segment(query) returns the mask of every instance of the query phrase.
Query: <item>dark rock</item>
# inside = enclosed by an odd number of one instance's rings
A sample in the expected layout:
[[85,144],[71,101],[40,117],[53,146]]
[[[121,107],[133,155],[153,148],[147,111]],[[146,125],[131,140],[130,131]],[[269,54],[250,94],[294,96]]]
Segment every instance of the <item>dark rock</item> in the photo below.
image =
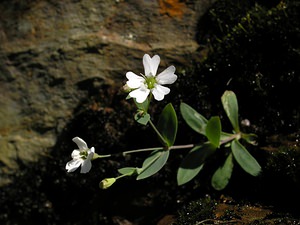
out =
[[[0,86],[2,94],[0,101],[3,106],[0,110],[1,121],[8,121],[1,123],[0,136],[2,145],[1,152],[2,171],[6,171],[5,167],[17,168],[16,157],[16,148],[20,160],[36,161],[39,154],[54,146],[57,136],[70,120],[74,109],[97,88],[94,82],[86,83],[85,88],[80,88],[83,82],[89,80],[99,80],[103,83],[120,88],[124,84],[126,72],[130,70],[138,72],[142,70],[142,57],[145,53],[161,55],[162,65],[171,64],[189,64],[191,55],[196,50],[198,46],[194,39],[196,22],[209,6],[212,1],[204,1],[196,3],[180,3],[180,9],[176,4],[168,6],[173,13],[165,13],[165,8],[156,1],[62,1],[45,1],[41,0],[31,1],[22,1],[14,0],[0,2],[0,39],[1,43],[0,52],[1,61],[0,66]],[[180,17],[175,11],[180,12]]]

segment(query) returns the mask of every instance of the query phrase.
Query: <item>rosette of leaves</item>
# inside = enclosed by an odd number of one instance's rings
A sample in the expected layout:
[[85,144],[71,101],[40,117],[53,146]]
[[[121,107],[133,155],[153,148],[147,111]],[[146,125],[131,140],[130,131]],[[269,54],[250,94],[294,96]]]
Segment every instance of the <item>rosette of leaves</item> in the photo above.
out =
[[261,171],[261,167],[256,160],[241,143],[240,138],[251,144],[255,144],[255,134],[245,134],[240,131],[238,116],[238,104],[236,96],[233,91],[225,91],[221,98],[222,104],[227,116],[229,119],[233,128],[233,132],[231,133],[223,132],[220,119],[218,116],[211,117],[209,120],[207,119],[190,106],[185,103],[181,103],[180,108],[181,113],[185,121],[193,130],[202,135],[206,136],[207,140],[205,143],[197,145],[192,149],[183,160],[178,170],[177,177],[177,181],[178,185],[182,185],[190,181],[197,176],[197,175],[202,169],[207,159],[212,155],[221,151],[221,145],[230,149],[227,154],[224,163],[215,172],[212,177],[211,182],[212,186],[217,190],[221,190],[225,188],[230,180],[235,162],[246,172],[256,177]]

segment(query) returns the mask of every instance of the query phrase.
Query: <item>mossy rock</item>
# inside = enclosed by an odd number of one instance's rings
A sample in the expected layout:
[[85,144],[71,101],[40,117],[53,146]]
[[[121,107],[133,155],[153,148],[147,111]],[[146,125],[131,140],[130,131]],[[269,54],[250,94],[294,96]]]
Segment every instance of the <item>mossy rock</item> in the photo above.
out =
[[237,95],[241,117],[250,121],[256,131],[261,135],[294,132],[299,130],[299,115],[300,105],[295,103],[294,99],[299,95],[300,51],[300,3],[294,0],[286,1],[277,1],[270,5],[262,1],[258,2],[219,0],[200,21],[198,27],[199,32],[197,38],[200,45],[196,68],[191,68],[182,80],[182,100],[187,102],[202,113],[222,113],[222,108],[220,102],[220,97],[225,90],[233,90]]
[[230,197],[223,195],[216,199],[210,196],[206,196],[197,200],[193,201],[189,203],[183,207],[178,211],[177,216],[175,220],[172,224],[177,225],[189,225],[212,224],[234,224],[257,225],[263,225],[284,224],[288,225],[299,224],[299,219],[292,216],[293,215],[287,214],[279,213],[273,210],[272,207],[266,206],[259,204],[253,204],[250,202],[241,201],[237,201]]

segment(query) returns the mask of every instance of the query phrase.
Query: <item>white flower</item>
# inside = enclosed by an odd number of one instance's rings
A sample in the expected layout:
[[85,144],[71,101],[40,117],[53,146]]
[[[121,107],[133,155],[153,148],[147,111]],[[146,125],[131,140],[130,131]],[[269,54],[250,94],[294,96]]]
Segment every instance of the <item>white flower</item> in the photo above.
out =
[[145,54],[143,58],[143,62],[145,74],[140,76],[132,72],[126,72],[126,76],[128,80],[126,83],[128,87],[134,90],[129,93],[129,97],[135,98],[138,103],[143,103],[147,98],[150,92],[153,94],[154,98],[158,101],[163,100],[165,95],[167,95],[170,91],[170,89],[162,85],[175,83],[177,76],[175,73],[175,67],[171,66],[166,69],[162,72],[156,76],[157,70],[160,62],[160,58],[157,54],[151,58],[148,54]]
[[71,140],[76,143],[79,149],[77,149],[73,150],[72,155],[71,153],[72,160],[67,163],[65,169],[66,167],[67,172],[71,172],[75,171],[81,164],[81,173],[86,173],[90,171],[91,167],[92,166],[91,161],[95,153],[95,151],[94,147],[90,148],[89,149],[85,141],[78,137],[76,137]]

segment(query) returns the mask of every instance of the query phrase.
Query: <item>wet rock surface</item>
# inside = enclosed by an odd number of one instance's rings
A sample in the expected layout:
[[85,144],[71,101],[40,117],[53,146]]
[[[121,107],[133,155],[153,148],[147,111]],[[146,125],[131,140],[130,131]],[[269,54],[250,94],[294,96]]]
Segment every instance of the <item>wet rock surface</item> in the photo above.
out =
[[0,114],[1,126],[1,173],[17,168],[16,160],[36,161],[45,150],[54,146],[57,136],[72,117],[73,111],[83,99],[88,97],[91,92],[103,87],[102,84],[109,84],[120,88],[124,84],[126,70],[142,71],[141,59],[144,53],[159,53],[162,57],[163,63],[189,64],[191,53],[197,49],[198,45],[194,38],[197,19],[203,14],[212,2],[208,1],[180,3],[176,1],[169,4],[163,1],[41,1],[2,1],[0,5],[1,14],[0,31],[0,38],[1,42],[0,53],[1,62],[0,66],[1,110]]

